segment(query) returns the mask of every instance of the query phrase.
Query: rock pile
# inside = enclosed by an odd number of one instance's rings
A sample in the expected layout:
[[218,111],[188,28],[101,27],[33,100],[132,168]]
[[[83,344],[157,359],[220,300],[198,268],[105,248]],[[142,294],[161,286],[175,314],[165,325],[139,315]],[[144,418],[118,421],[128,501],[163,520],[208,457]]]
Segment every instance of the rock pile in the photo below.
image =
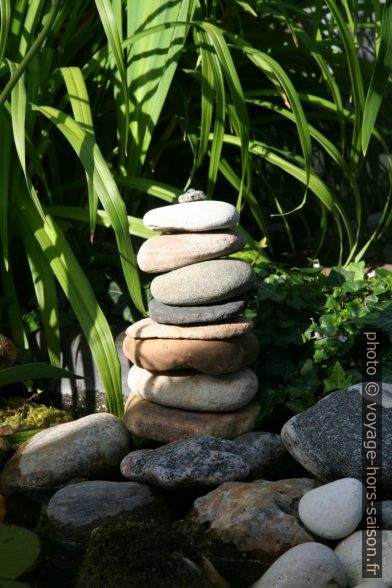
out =
[[146,240],[138,254],[138,265],[145,272],[162,274],[153,279],[151,285],[152,299],[149,306],[150,317],[131,325],[127,330],[123,346],[124,354],[134,364],[129,373],[128,382],[130,393],[125,410],[125,424],[134,435],[165,443],[188,438],[210,436],[232,438],[252,430],[260,406],[254,400],[258,385],[256,376],[248,367],[258,356],[258,341],[250,331],[252,322],[241,315],[247,305],[244,295],[254,284],[255,276],[250,265],[242,260],[221,258],[240,250],[244,244],[243,236],[234,228],[240,218],[233,205],[218,201],[206,201],[203,192],[191,190],[181,196],[179,203],[151,210],[143,218],[146,228],[164,233]]

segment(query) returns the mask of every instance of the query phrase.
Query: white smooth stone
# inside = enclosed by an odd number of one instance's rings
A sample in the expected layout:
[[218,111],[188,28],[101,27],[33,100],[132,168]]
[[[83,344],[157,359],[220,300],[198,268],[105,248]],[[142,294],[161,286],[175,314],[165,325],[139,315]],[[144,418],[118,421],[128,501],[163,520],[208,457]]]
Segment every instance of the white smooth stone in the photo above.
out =
[[[346,570],[348,581],[348,586],[352,588],[364,582],[362,575],[362,531],[357,531],[339,543],[335,550],[336,554],[342,562]],[[382,576],[379,580],[385,582],[388,586],[392,586],[392,531],[388,530],[382,530],[382,561],[383,567],[382,572]]]
[[276,560],[259,580],[253,584],[252,588],[329,588],[333,586],[335,588],[346,588],[346,575],[343,567],[339,559],[330,548],[322,544],[310,542],[298,545],[288,550]]
[[153,209],[146,213],[143,219],[144,225],[151,230],[179,232],[192,232],[207,231],[232,227],[239,222],[239,214],[233,205],[220,201],[205,200],[207,201],[198,201],[175,204]]
[[299,503],[299,517],[306,527],[315,534],[325,539],[340,539],[349,535],[356,529],[362,519],[363,507],[363,493],[366,491],[364,485],[358,480],[354,478],[345,478],[324,485],[309,492],[303,496]]

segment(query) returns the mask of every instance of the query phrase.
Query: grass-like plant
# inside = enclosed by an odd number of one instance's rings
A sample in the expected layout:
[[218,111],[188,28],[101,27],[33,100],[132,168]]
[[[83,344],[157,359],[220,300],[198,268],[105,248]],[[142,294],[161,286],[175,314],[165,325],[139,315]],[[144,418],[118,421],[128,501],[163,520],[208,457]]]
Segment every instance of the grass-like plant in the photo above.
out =
[[[131,237],[150,237],[139,218],[155,197],[170,203],[188,185],[205,186],[209,195],[233,200],[243,211],[243,228],[250,245],[263,259],[274,254],[268,225],[274,213],[286,229],[293,250],[304,249],[309,257],[321,256],[329,243],[328,230],[338,241],[338,261],[360,260],[371,243],[384,232],[391,220],[389,134],[385,103],[392,61],[392,3],[319,1],[161,0],[76,0],[71,3],[58,0],[0,0],[0,224],[2,301],[13,340],[21,351],[29,346],[20,301],[29,278],[34,289],[51,364],[58,367],[60,355],[59,287],[67,298],[88,341],[106,389],[110,411],[121,416],[123,408],[119,363],[110,329],[73,242],[75,234],[99,248],[97,225],[109,228],[104,238],[115,240],[125,284],[135,308],[143,314],[145,305]],[[380,212],[377,228],[370,230],[365,222],[370,212]],[[19,265],[22,251],[28,265]],[[259,245],[267,238],[267,253]]]

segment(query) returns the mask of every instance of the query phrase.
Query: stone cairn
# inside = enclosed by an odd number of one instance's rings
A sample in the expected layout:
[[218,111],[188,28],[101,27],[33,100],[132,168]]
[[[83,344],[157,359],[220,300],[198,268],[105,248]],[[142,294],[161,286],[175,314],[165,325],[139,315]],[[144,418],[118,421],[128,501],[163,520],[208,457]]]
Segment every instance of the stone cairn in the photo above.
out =
[[148,239],[139,250],[137,260],[141,271],[161,274],[153,279],[151,285],[152,300],[149,305],[149,318],[138,321],[127,329],[123,347],[124,353],[133,364],[128,377],[129,395],[125,409],[125,424],[134,435],[166,443],[180,439],[209,436],[232,438],[253,429],[260,405],[254,399],[258,386],[257,377],[247,366],[255,361],[258,353],[258,340],[250,331],[253,322],[241,316],[247,305],[243,295],[254,285],[255,275],[250,265],[242,260],[220,258],[241,250],[245,240],[234,227],[239,222],[239,214],[233,206],[224,202],[207,200],[203,192],[191,189],[179,197],[179,203],[154,209],[145,214],[143,221],[147,228],[164,233]]

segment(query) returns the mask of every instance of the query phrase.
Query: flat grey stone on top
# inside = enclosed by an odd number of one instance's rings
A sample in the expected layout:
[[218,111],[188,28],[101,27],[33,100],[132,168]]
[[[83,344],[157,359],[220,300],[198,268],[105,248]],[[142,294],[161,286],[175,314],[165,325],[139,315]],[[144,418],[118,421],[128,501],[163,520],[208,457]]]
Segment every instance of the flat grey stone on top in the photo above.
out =
[[152,280],[151,287],[152,296],[164,304],[183,306],[194,306],[219,302],[240,296],[250,289],[254,285],[256,277],[250,265],[244,261],[233,259],[219,259],[197,263],[177,269],[165,274],[158,276]]
[[[291,454],[301,465],[320,479],[326,481],[332,481],[340,478],[351,477],[362,480],[362,387],[360,383],[343,390],[334,392],[325,397],[309,409],[293,417],[283,426],[281,434],[283,443]],[[392,385],[383,383],[383,415],[382,419],[383,433],[383,450],[382,454],[383,462],[382,486],[386,490],[392,490]]]
[[130,436],[124,424],[119,418],[107,413],[99,413],[49,428],[39,433],[21,445],[13,456],[6,464],[0,475],[0,486],[4,491],[19,490],[24,491],[40,489],[50,489],[62,486],[74,478],[81,477],[102,477],[116,471],[121,460],[128,452],[130,448]]
[[154,490],[145,485],[135,482],[88,481],[65,486],[55,493],[49,502],[47,512],[51,535],[57,541],[69,541],[81,544],[87,544],[92,530],[96,527],[111,523],[117,523],[124,519],[141,520],[145,518],[150,518],[152,514],[166,513],[166,506],[162,497]]
[[143,218],[144,224],[148,229],[167,232],[192,232],[207,231],[232,227],[239,222],[239,214],[233,205],[220,201],[207,200],[205,201],[199,201],[174,204],[153,209],[146,213]]
[[242,458],[232,452],[233,445],[231,441],[208,437],[185,440],[181,440],[173,442],[156,449],[148,449],[131,452],[121,461],[121,471],[124,476],[131,480],[147,483],[167,489],[172,489],[185,486],[218,485],[226,481],[237,480],[247,477],[249,470],[249,466]]
[[228,319],[235,318],[245,310],[247,304],[246,300],[237,300],[214,305],[194,306],[177,306],[164,304],[154,298],[150,301],[148,309],[151,319],[155,322],[165,324],[181,325],[200,324],[228,321]]

